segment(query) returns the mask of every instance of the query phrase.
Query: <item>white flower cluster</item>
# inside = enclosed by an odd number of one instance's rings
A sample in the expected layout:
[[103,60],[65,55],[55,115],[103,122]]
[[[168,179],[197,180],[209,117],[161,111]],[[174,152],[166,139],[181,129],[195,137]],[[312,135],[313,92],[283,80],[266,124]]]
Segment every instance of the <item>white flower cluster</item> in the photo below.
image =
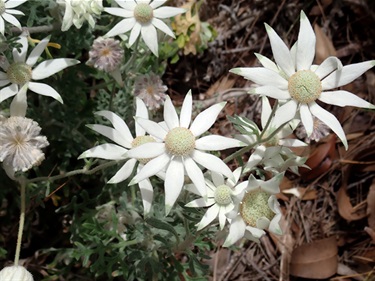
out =
[[[115,113],[108,110],[101,110],[95,114],[104,118],[112,125],[93,124],[88,127],[113,142],[98,145],[83,152],[78,158],[98,158],[122,162],[122,166],[108,183],[115,184],[129,179],[129,185],[139,185],[145,214],[151,213],[154,191],[150,178],[156,176],[164,182],[165,211],[168,216],[183,190],[196,197],[185,206],[193,208],[206,208],[205,214],[197,225],[198,231],[206,228],[217,219],[220,229],[224,229],[229,223],[228,234],[223,246],[230,246],[244,237],[257,242],[268,230],[281,235],[279,223],[282,214],[276,196],[285,171],[289,170],[297,174],[306,159],[295,155],[291,148],[308,145],[303,142],[289,137],[301,122],[308,137],[320,135],[314,119],[319,120],[335,132],[347,149],[348,145],[343,129],[335,116],[320,106],[317,101],[338,106],[354,106],[371,109],[375,106],[348,91],[335,89],[351,82],[375,65],[375,60],[344,66],[337,57],[329,57],[319,65],[313,65],[316,38],[308,18],[301,11],[298,41],[290,49],[270,26],[266,25],[275,61],[256,53],[262,67],[245,67],[235,68],[230,71],[256,83],[250,93],[261,96],[262,104],[261,127],[244,117],[232,117],[231,121],[240,133],[232,138],[210,134],[209,130],[225,106],[225,102],[217,103],[202,111],[193,119],[193,98],[191,92],[186,93],[180,112],[176,110],[169,96],[165,94],[168,88],[162,82],[161,78],[147,69],[148,73],[135,80],[133,93],[136,97],[135,135],[123,119]],[[26,117],[27,107],[27,90],[50,97],[62,103],[62,96],[49,85],[38,82],[78,63],[75,59],[62,58],[45,60],[40,58],[50,41],[49,37],[42,39],[28,55],[29,38],[22,33],[18,41],[22,48],[12,50],[12,57],[10,61],[3,55],[0,60],[0,103],[13,96],[10,108],[10,117],[0,120],[0,160],[9,176],[13,178],[16,172],[24,172],[39,164],[45,158],[41,149],[49,145],[46,137],[40,135],[41,128],[36,122]],[[132,56],[125,64],[126,49],[138,44],[141,37],[145,46],[157,57],[159,53],[158,30],[174,38],[173,32],[163,20],[184,13],[185,9],[162,6],[167,0],[111,0],[112,7],[103,7],[103,0],[56,0],[64,10],[62,32],[74,26],[79,29],[86,21],[93,29],[102,12],[122,18],[105,35],[94,40],[87,64],[111,75],[123,87],[122,73],[136,56]],[[0,33],[5,34],[5,21],[21,29],[21,25],[13,15],[24,15],[20,11],[12,9],[27,1],[17,0],[0,0]],[[233,171],[225,162],[217,156],[219,151],[234,148],[251,153],[245,164]],[[0,274],[20,274],[20,280],[33,280],[23,269],[18,267],[1,271]],[[163,103],[163,122],[151,121],[148,110],[159,109]],[[128,32],[127,43],[111,38],[119,35],[122,40]],[[277,102],[272,110],[269,99],[273,98]],[[264,172],[261,179],[255,177],[260,170]],[[142,57],[146,51],[140,47]]]
[[[192,121],[192,96],[190,91],[186,96],[178,115],[169,96],[165,95],[164,121],[158,123],[149,119],[145,103],[136,97],[137,109],[135,117],[136,123],[136,138],[132,136],[128,127],[118,115],[109,111],[103,111],[96,113],[110,121],[113,127],[98,125],[89,125],[92,129],[116,143],[101,144],[82,153],[81,158],[92,157],[115,160],[122,160],[126,162],[108,183],[117,183],[130,178],[136,166],[136,175],[132,177],[129,185],[138,184],[140,188],[145,214],[151,211],[154,190],[149,178],[156,175],[164,181],[165,204],[166,214],[169,214],[182,191],[185,190],[199,197],[186,204],[187,207],[206,208],[206,213],[197,225],[198,230],[205,228],[217,219],[221,230],[229,223],[229,232],[223,246],[229,246],[244,237],[257,242],[268,230],[276,234],[282,234],[279,222],[282,215],[276,196],[285,171],[289,169],[298,175],[298,167],[303,166],[306,158],[297,156],[290,148],[308,145],[302,141],[289,137],[301,122],[304,127],[307,135],[320,135],[314,117],[329,127],[336,133],[347,149],[346,137],[340,124],[336,117],[318,105],[317,100],[330,104],[341,106],[348,105],[374,109],[375,106],[347,91],[333,89],[349,83],[375,65],[375,61],[369,61],[344,67],[336,57],[329,57],[319,66],[312,64],[315,53],[315,34],[305,14],[301,12],[299,38],[290,50],[272,28],[266,25],[276,63],[261,55],[256,54],[263,67],[236,68],[231,71],[257,83],[250,93],[262,96],[261,127],[244,117],[230,118],[234,125],[241,133],[232,138],[207,133],[224,107],[226,102],[216,104],[204,110]],[[184,12],[179,9],[157,8],[166,1],[123,1],[115,0],[121,8],[103,8],[106,12],[126,18],[105,35],[114,36],[131,30],[129,45],[133,44],[141,32],[145,42],[156,56],[157,52],[155,27],[172,36],[158,18],[168,17]],[[234,172],[218,157],[210,152],[245,146],[253,152],[244,166],[237,168]],[[253,172],[261,169],[266,172],[265,178],[256,179]],[[149,93],[154,95],[155,91],[146,87],[138,91],[140,96]],[[278,100],[272,110],[268,97]],[[154,104],[152,100],[148,107]]]

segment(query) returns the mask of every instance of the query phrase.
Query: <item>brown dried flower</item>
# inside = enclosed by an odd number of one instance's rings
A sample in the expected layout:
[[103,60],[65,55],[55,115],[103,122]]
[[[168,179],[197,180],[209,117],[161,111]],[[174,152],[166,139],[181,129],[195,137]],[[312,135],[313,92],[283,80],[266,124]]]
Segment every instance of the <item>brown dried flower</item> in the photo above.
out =
[[120,41],[116,40],[112,38],[107,38],[99,37],[94,40],[91,50],[89,52],[89,59],[86,64],[105,72],[110,73],[114,71],[118,68],[122,61],[124,56],[124,50],[120,45]]
[[26,171],[35,166],[39,165],[44,159],[44,154],[41,149],[49,145],[46,136],[39,136],[41,129],[38,123],[28,118],[17,116],[13,116],[1,122],[0,131],[0,161],[6,166],[14,172],[21,171]]
[[139,97],[145,103],[149,110],[158,109],[164,102],[166,96],[165,92],[169,89],[166,85],[165,86],[159,76],[158,76],[153,73],[149,73],[151,74],[142,75],[137,78],[134,85],[134,95]]

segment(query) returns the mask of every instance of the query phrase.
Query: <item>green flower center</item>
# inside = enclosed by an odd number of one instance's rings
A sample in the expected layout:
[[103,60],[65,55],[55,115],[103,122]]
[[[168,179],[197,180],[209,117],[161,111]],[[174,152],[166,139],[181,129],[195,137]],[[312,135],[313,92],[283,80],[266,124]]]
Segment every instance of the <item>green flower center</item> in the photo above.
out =
[[309,70],[300,70],[294,74],[289,78],[288,85],[288,89],[290,94],[293,99],[301,103],[309,103],[318,99],[322,91],[322,87],[321,82],[318,76],[313,72]]
[[257,220],[261,218],[261,217],[265,217],[271,221],[275,214],[269,207],[268,204],[268,200],[271,195],[259,189],[245,193],[243,200],[240,205],[240,214],[243,219],[248,226],[256,227]]
[[[275,134],[271,139],[264,143],[263,144],[264,146],[269,147],[273,147],[278,145],[279,139],[276,134]],[[263,138],[265,138],[264,136]]]
[[21,62],[17,62],[19,63],[14,63],[9,66],[7,72],[8,79],[14,84],[22,85],[30,81],[32,77],[32,71],[31,67],[27,65],[28,64]]
[[143,3],[141,3],[137,5],[134,10],[134,17],[136,20],[138,22],[142,24],[148,24],[153,18],[153,9],[149,4]]
[[3,0],[0,0],[0,15],[4,13],[6,9],[5,6],[5,4]]
[[[138,136],[133,140],[131,144],[132,148],[134,148],[146,143],[155,142],[155,139],[153,137],[149,136]],[[141,159],[136,159],[142,164],[146,164],[153,158],[139,158]]]
[[189,154],[194,150],[195,146],[195,138],[191,131],[189,129],[181,127],[177,127],[168,132],[168,133],[165,139],[165,143],[166,149],[170,154],[177,156],[185,156]]
[[214,197],[215,201],[218,205],[225,206],[231,203],[232,203],[232,197],[231,199],[232,189],[226,185],[221,185],[217,187],[214,193]]

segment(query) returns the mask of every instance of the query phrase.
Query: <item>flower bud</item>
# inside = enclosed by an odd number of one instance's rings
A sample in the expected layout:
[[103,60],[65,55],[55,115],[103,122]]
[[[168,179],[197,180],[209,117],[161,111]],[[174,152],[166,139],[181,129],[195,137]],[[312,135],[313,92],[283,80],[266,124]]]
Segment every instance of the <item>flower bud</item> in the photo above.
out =
[[0,280],[3,281],[32,281],[34,280],[30,272],[27,271],[25,267],[13,265],[8,267],[3,268],[0,272]]

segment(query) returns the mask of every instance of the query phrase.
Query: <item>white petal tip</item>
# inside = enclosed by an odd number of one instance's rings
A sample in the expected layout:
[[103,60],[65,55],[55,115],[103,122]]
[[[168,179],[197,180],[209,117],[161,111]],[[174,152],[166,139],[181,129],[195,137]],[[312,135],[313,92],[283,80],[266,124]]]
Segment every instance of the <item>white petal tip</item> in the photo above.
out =
[[247,144],[241,141],[239,141],[237,147],[242,147],[247,146]]
[[232,245],[233,243],[230,241],[226,240],[222,246],[223,247],[228,247]]
[[248,92],[248,94],[257,94],[257,90],[256,92],[257,88],[251,88]]
[[234,69],[230,69],[229,72],[232,73],[239,75],[241,75],[241,69],[239,68],[232,68]]
[[346,151],[347,149],[348,151],[348,144],[346,140],[344,141],[343,139],[342,141]]
[[165,212],[166,216],[168,216],[172,208],[172,206],[171,205],[167,205],[166,203],[165,208]]
[[129,182],[128,186],[131,186],[137,184],[138,182],[136,178],[134,178]]
[[85,151],[84,153],[83,153],[76,158],[79,159],[87,158],[86,155]]
[[112,179],[111,179],[106,183],[109,184],[115,184],[119,183],[119,181]]
[[206,226],[198,224],[197,224],[197,231],[203,230],[202,229]]

